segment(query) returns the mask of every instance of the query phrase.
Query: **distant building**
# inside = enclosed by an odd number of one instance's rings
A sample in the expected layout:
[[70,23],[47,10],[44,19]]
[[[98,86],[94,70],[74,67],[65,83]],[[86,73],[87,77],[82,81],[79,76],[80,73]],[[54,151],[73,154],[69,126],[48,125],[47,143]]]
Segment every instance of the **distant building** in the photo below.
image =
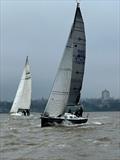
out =
[[110,98],[110,92],[109,91],[105,89],[105,90],[102,91],[101,99],[104,101],[111,99]]

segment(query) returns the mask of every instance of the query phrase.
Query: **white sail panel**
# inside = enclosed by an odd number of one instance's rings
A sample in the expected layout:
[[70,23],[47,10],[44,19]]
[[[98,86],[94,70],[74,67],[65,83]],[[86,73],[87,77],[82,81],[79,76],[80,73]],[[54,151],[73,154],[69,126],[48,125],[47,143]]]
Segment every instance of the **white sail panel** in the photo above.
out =
[[20,109],[30,109],[31,101],[31,77],[29,65],[27,64],[25,68],[26,68],[26,72],[25,77],[23,90],[21,98],[21,104]]
[[48,102],[46,106],[45,111],[44,113],[48,113],[50,117],[51,116],[58,116],[62,115],[65,109],[67,103],[69,92],[71,79],[72,65],[72,57],[73,49],[72,44],[69,40],[65,49],[64,54],[59,67],[54,84],[52,90],[52,91],[48,100]]
[[26,62],[23,72],[20,83],[19,84],[17,92],[13,103],[12,107],[10,111],[10,113],[17,113],[18,109],[30,109],[31,101],[31,82],[32,84],[31,79],[30,68],[28,63],[28,59],[27,57]]
[[18,109],[20,106],[20,99],[22,98],[20,98],[22,95],[22,93],[24,85],[24,81],[23,81],[25,74],[25,69],[24,69],[21,80],[18,87],[16,95],[14,99],[13,104],[11,108],[10,113],[17,113]]
[[73,65],[72,70],[72,76],[71,80],[69,96],[67,105],[77,105],[78,101],[79,103],[80,96],[80,92],[82,88],[83,74],[84,76],[85,59],[86,45],[85,32],[84,25],[80,9],[78,5],[77,6],[76,12],[75,16],[74,21],[71,32],[72,32],[71,38],[73,41],[73,57],[72,61]]

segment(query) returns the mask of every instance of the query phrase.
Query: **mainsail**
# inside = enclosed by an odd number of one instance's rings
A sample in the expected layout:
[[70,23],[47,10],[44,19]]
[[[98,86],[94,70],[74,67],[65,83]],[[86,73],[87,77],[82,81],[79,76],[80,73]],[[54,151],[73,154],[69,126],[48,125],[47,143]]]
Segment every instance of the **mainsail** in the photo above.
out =
[[67,105],[75,105],[79,102],[80,96],[80,90],[81,92],[83,78],[85,61],[85,36],[84,25],[82,17],[79,6],[79,4],[77,4],[77,6],[74,20],[69,37],[64,52],[63,57],[60,64],[53,86],[48,102],[45,109],[44,113],[49,115],[50,116],[59,116],[63,114]]
[[77,4],[77,6],[74,21],[71,32],[72,32],[71,37],[71,38],[73,42],[73,53],[72,64],[73,62],[72,71],[72,76],[71,80],[69,96],[68,100],[67,105],[77,105],[80,99],[80,94],[82,87],[83,78],[84,72],[85,63],[86,51],[86,40],[85,33],[84,24],[81,12],[79,6],[79,4]]
[[31,101],[31,78],[30,67],[28,62],[28,58],[27,56],[25,66],[23,72],[20,83],[19,84],[17,92],[13,103],[12,107],[10,111],[10,113],[17,113],[19,109],[28,109],[28,110],[30,109]]

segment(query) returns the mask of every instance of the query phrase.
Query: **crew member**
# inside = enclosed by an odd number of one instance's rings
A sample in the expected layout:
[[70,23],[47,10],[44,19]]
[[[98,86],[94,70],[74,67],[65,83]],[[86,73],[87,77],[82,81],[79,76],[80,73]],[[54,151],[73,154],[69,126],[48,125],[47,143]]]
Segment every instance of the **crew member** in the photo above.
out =
[[75,115],[78,117],[82,117],[83,111],[83,109],[81,105],[78,109],[77,111],[76,109]]

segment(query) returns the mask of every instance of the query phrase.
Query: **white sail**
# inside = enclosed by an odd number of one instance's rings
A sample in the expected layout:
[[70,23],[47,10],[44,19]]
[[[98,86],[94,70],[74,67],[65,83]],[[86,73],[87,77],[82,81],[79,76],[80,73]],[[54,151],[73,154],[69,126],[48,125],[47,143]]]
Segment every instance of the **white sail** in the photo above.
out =
[[78,103],[80,96],[80,92],[82,85],[84,71],[85,57],[85,34],[83,21],[78,3],[77,5],[76,11],[75,15],[74,22],[72,26],[71,30],[67,43],[62,60],[61,61],[60,66],[57,73],[52,90],[52,91],[48,100],[48,102],[46,106],[44,114],[45,113],[46,113],[50,116],[59,116],[63,114],[67,105],[75,105]]
[[21,81],[20,81],[16,95],[11,109],[10,112],[11,113],[17,113],[18,111],[18,109],[28,109],[28,110],[30,109],[31,101],[31,78],[30,67],[28,61],[28,57],[27,57],[25,65],[21,79]]
[[73,51],[72,42],[69,38],[66,47],[64,51],[63,57],[60,64],[56,77],[54,83],[52,90],[52,91],[48,100],[48,102],[45,109],[45,113],[48,113],[50,117],[51,116],[58,116],[62,114],[63,114],[68,98],[70,86],[71,77],[72,69],[72,55]]

